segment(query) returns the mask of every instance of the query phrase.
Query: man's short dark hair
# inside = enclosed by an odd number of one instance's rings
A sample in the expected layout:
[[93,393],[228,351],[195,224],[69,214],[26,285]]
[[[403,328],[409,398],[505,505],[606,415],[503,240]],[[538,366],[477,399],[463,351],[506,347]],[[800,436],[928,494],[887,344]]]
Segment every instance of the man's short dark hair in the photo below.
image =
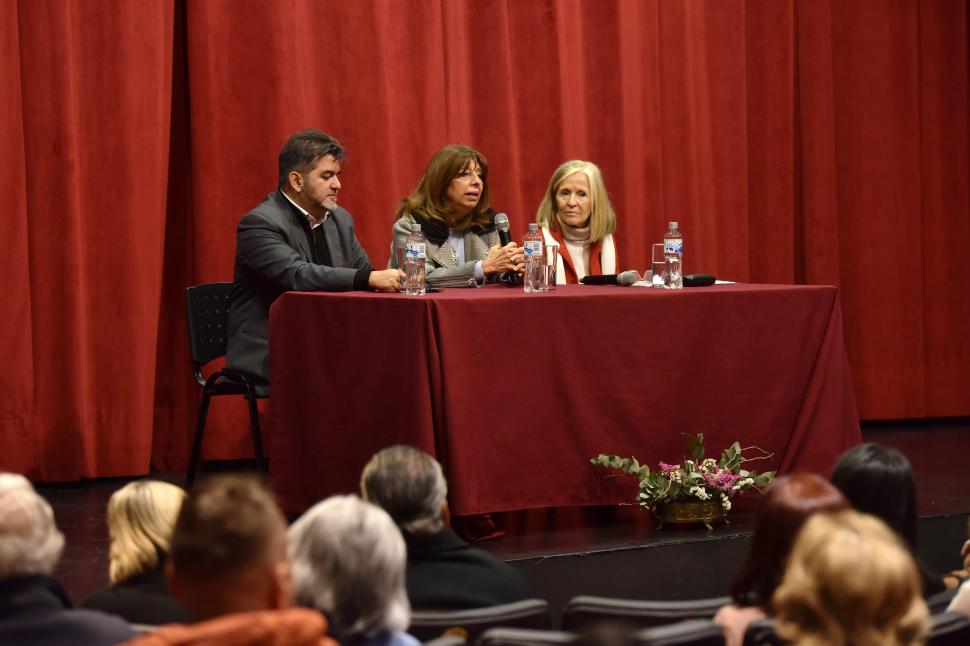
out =
[[296,171],[303,175],[309,172],[320,158],[330,155],[342,163],[346,161],[345,150],[336,138],[322,131],[314,129],[306,129],[290,135],[279,154],[279,188],[285,188],[288,184],[288,176],[291,171]]
[[362,472],[361,487],[363,497],[368,501],[384,509],[402,530],[414,534],[433,534],[443,529],[442,506],[447,498],[447,485],[440,465],[433,457],[422,451],[406,445],[396,445],[381,450],[370,459]]
[[170,557],[177,573],[192,578],[206,578],[230,575],[250,567],[266,557],[274,539],[286,531],[286,522],[273,496],[262,482],[255,477],[233,475],[212,477],[199,486],[184,501],[173,532]]

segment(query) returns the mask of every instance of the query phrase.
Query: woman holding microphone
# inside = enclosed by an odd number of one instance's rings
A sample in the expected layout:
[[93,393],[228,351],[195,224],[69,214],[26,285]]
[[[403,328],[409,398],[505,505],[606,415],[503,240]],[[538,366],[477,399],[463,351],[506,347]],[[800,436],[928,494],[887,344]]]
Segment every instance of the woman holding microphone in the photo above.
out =
[[524,267],[523,251],[513,242],[501,247],[494,221],[495,212],[489,208],[488,164],[484,156],[470,147],[459,145],[447,145],[434,154],[414,191],[402,201],[396,213],[398,218],[393,227],[390,266],[396,269],[399,264],[398,251],[411,231],[411,224],[418,223],[427,241],[426,258],[426,281],[430,286],[449,287],[472,287],[495,281],[502,272],[521,272]]

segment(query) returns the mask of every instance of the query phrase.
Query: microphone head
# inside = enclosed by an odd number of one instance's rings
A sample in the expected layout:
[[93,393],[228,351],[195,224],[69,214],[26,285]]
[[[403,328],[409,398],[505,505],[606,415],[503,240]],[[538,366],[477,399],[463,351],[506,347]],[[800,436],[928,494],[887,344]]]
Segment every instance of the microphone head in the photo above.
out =
[[619,273],[616,277],[616,281],[618,285],[627,286],[631,286],[640,279],[639,275],[637,271],[633,270],[629,270]]
[[498,213],[494,218],[494,223],[497,230],[502,231],[509,231],[509,219],[506,213]]

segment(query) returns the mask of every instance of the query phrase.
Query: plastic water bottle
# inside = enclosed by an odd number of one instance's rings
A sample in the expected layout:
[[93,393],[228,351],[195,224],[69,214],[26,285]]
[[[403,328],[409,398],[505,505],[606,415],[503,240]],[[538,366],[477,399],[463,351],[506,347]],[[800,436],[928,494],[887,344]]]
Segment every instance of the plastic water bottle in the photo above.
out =
[[405,274],[404,283],[406,295],[424,295],[426,290],[425,282],[426,240],[421,231],[421,225],[414,222],[411,226],[411,233],[405,239],[405,249],[403,270]]
[[529,223],[528,228],[528,234],[524,237],[523,244],[525,263],[523,282],[525,292],[543,292],[542,286],[543,258],[543,240],[536,223]]
[[677,221],[670,221],[668,225],[668,231],[664,237],[664,252],[665,262],[664,289],[682,289],[683,285],[682,261],[683,253],[683,237],[679,231]]

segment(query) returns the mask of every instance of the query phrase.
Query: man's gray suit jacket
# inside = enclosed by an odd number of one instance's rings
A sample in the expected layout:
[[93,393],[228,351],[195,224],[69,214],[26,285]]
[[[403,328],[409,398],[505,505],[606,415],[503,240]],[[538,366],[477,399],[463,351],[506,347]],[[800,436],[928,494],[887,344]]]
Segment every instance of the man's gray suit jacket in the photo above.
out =
[[367,289],[371,266],[367,254],[355,236],[353,218],[344,208],[335,207],[323,225],[332,265],[313,264],[312,259],[312,243],[304,217],[278,189],[267,196],[266,200],[242,218],[237,228],[237,243],[233,284],[230,296],[227,367],[269,381],[268,324],[270,306],[285,291],[349,291],[355,289]]

